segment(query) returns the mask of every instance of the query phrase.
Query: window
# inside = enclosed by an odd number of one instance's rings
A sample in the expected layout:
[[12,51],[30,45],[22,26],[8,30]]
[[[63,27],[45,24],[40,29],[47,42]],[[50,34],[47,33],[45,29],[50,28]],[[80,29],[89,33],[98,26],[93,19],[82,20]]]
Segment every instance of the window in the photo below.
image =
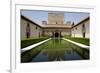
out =
[[82,33],[84,39],[85,37],[85,24],[83,24],[82,27]]
[[29,38],[30,38],[30,25],[31,24],[27,23],[26,30],[26,37]]
[[31,24],[27,23],[27,27],[30,27],[30,25]]
[[37,30],[37,25],[36,28]]
[[75,29],[77,30],[77,26]]
[[57,22],[56,23],[57,25]]
[[82,32],[85,32],[85,24],[83,24],[82,27]]

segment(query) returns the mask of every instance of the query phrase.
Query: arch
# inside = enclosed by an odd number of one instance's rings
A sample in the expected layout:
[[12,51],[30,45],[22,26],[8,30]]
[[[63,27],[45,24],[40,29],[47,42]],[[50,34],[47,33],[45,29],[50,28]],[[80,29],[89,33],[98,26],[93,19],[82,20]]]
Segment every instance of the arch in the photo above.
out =
[[57,32],[55,32],[54,36],[57,37],[59,37],[59,33]]

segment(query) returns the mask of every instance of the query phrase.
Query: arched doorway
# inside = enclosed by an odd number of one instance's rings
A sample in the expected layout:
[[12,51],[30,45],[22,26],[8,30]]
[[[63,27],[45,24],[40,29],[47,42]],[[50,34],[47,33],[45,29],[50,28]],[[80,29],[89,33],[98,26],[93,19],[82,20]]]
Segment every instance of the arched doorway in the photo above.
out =
[[56,31],[54,36],[56,37],[59,37],[59,33],[57,32]]

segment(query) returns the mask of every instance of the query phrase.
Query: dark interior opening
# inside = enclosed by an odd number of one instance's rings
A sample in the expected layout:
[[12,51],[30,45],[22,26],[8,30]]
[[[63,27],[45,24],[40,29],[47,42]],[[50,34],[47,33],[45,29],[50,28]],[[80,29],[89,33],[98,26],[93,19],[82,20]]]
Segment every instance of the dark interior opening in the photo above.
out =
[[59,33],[57,31],[55,34],[55,37],[59,37]]

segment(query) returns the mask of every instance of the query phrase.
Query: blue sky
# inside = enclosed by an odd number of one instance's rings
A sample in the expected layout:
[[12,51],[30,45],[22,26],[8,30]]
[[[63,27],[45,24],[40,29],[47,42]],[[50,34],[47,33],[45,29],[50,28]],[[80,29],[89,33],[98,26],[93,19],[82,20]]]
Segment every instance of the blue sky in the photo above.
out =
[[[42,21],[48,21],[48,13],[49,11],[41,11],[27,10],[21,10],[21,14],[27,17],[35,22],[39,24],[41,24]],[[65,22],[63,23],[66,23],[68,21],[74,22],[76,24],[85,18],[89,16],[89,13],[75,12],[64,12],[64,16]],[[51,12],[52,11],[50,11],[50,12]]]

